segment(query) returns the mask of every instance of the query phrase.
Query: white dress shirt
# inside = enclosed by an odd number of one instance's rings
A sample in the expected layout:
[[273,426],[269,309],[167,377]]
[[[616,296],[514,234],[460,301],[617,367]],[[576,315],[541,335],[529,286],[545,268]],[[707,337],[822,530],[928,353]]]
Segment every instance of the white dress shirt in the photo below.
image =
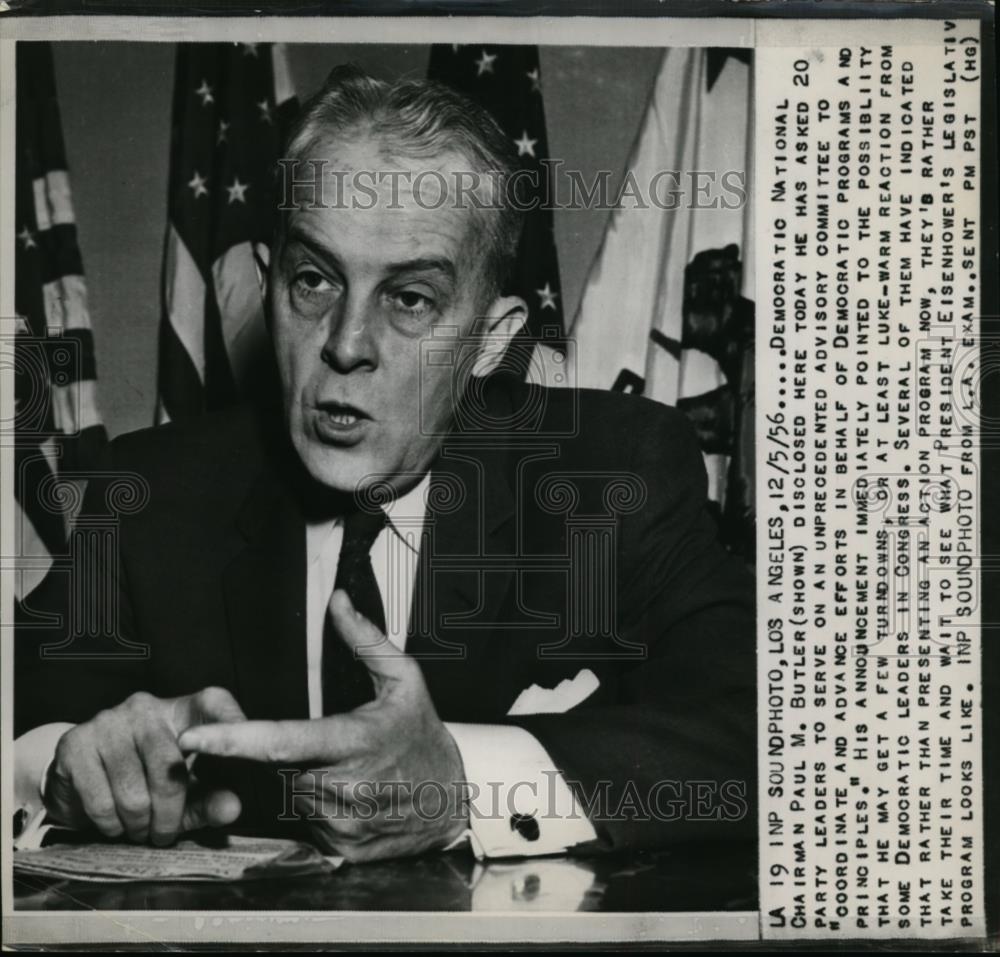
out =
[[[445,722],[460,753],[470,791],[468,839],[477,858],[553,854],[596,837],[594,829],[543,746],[529,732],[514,726]],[[405,650],[430,478],[429,472],[418,485],[385,508],[389,520],[374,542],[369,553],[386,614],[386,635],[401,651]],[[308,702],[310,718],[322,717],[322,660],[324,619],[335,580],[343,531],[340,518],[307,524],[305,545],[307,559],[306,606]],[[39,808],[45,773],[60,736],[72,726],[60,723],[41,726],[23,734],[15,743],[15,800],[30,814]],[[513,826],[512,817],[534,818],[538,829]]]

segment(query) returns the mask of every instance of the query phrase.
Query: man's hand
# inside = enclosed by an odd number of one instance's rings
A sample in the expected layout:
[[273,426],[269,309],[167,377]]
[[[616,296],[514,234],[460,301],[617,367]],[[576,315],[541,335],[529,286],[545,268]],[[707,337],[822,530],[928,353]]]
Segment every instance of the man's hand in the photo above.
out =
[[179,833],[207,826],[223,826],[234,822],[242,810],[238,796],[231,791],[202,789],[192,779],[178,744],[178,736],[191,727],[216,721],[237,722],[246,718],[230,692],[220,688],[207,688],[195,694],[171,699],[160,699],[145,693],[135,693],[119,706],[98,713],[91,721],[75,726],[60,738],[48,776],[44,798],[47,811],[55,820],[72,827],[94,826],[106,837],[115,838],[125,834],[134,842],[169,845]]
[[334,591],[329,609],[339,634],[365,663],[373,678],[377,698],[351,712],[308,721],[248,721],[240,723],[205,725],[187,731],[180,738],[182,750],[275,763],[295,770],[285,780],[292,785],[295,812],[308,820],[327,849],[355,862],[412,854],[449,845],[466,828],[468,812],[463,798],[464,770],[457,746],[436,713],[417,662],[394,647],[376,627],[356,611],[344,591]]

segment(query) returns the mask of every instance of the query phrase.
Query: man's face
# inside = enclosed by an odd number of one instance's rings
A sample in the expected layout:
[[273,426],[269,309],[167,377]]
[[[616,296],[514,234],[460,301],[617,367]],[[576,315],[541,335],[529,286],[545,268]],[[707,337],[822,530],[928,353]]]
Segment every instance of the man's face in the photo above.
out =
[[[421,343],[433,333],[455,330],[460,342],[468,342],[477,316],[493,316],[493,335],[509,335],[509,322],[501,318],[515,300],[486,300],[482,270],[481,213],[452,202],[436,203],[442,181],[425,176],[431,188],[420,203],[405,179],[385,178],[376,198],[337,189],[326,196],[327,207],[290,211],[270,268],[270,296],[274,340],[291,440],[310,474],[325,486],[347,493],[377,478],[388,478],[401,489],[428,467],[451,420],[461,386],[458,365],[423,362]],[[354,171],[406,171],[406,161],[383,157],[377,142],[365,137],[322,150],[330,170],[345,171],[348,184]],[[446,154],[436,160],[420,161],[420,169],[438,169],[446,182],[453,183],[452,171],[463,168],[461,156]]]

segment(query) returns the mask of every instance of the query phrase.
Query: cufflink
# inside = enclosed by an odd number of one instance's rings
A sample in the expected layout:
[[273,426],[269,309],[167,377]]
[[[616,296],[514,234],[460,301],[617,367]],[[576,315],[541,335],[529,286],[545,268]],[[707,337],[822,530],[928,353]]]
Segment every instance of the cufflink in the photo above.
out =
[[541,877],[536,873],[532,872],[525,876],[516,878],[512,881],[511,890],[511,900],[519,902],[530,902],[535,900],[539,895],[541,891]]
[[510,828],[517,833],[524,839],[530,842],[538,841],[540,835],[540,828],[538,822],[533,814],[526,814],[514,813],[510,819]]

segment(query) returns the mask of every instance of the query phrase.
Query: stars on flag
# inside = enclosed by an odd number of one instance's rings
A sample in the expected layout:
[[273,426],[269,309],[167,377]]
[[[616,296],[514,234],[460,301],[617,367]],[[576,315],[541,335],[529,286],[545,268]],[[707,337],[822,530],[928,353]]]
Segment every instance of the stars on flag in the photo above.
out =
[[245,194],[250,185],[239,182],[238,177],[234,176],[233,184],[226,188],[228,192],[228,203],[231,204],[235,202],[246,203]]
[[526,130],[524,130],[520,139],[515,139],[514,142],[518,149],[518,156],[530,155],[531,157],[535,157],[535,153],[534,148],[539,140],[529,138]]
[[17,238],[21,241],[25,250],[35,248],[37,248],[37,244],[35,240],[34,235],[27,226],[24,226],[22,230],[17,234]]
[[209,191],[206,185],[207,179],[201,176],[199,172],[195,169],[192,179],[187,183],[188,187],[192,189],[194,194],[194,198],[196,199],[203,195],[207,195]]
[[[161,421],[188,419],[270,387],[259,374],[268,347],[262,310],[253,274],[250,244],[258,239],[279,197],[271,170],[281,154],[279,138],[286,115],[291,121],[297,109],[284,45],[268,43],[254,32],[235,39],[261,42],[179,43],[175,52],[176,95],[171,118],[171,155],[168,196],[169,233],[163,261],[164,285],[172,294],[165,298],[161,324],[157,419]],[[206,93],[214,99],[203,107]]]
[[[461,46],[456,50],[451,42],[432,45],[427,76],[463,92],[491,112],[502,130],[515,165],[538,173],[550,155],[546,129],[543,99],[549,91],[541,89],[542,67],[537,46],[512,44],[497,45],[484,38]],[[552,337],[552,343],[561,342],[565,334],[563,297],[558,259],[554,241],[549,184],[536,176],[531,183],[518,182],[518,198],[526,202],[531,211],[526,220],[517,263],[511,285],[530,305],[529,317],[522,338],[530,340]],[[512,354],[519,350],[510,350],[508,364],[522,372],[524,363]],[[255,173],[251,202],[257,198],[258,179]]]
[[210,103],[214,102],[214,97],[212,87],[208,84],[207,80],[203,79],[201,86],[195,90],[195,94],[202,98],[202,105],[206,106]]
[[482,52],[481,58],[475,61],[477,68],[477,76],[481,76],[486,73],[494,74],[494,62],[499,56],[495,54],[490,54],[484,49]]
[[543,289],[536,290],[537,295],[541,298],[541,309],[545,309],[549,308],[556,310],[557,308],[555,300],[557,295],[551,288],[548,280]]

